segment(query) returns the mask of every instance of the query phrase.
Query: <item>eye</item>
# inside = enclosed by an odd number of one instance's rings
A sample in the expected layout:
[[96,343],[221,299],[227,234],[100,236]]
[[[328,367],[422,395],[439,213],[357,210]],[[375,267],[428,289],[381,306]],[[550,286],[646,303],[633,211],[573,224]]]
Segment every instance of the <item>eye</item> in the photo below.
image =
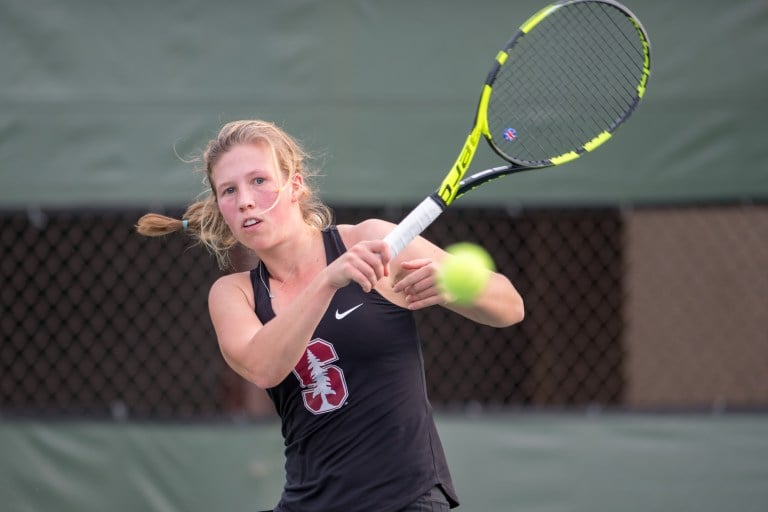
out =
[[221,195],[228,195],[234,193],[235,189],[235,188],[231,186],[225,188],[221,191]]
[[266,178],[262,177],[257,177],[253,179],[255,184],[260,185],[266,182]]

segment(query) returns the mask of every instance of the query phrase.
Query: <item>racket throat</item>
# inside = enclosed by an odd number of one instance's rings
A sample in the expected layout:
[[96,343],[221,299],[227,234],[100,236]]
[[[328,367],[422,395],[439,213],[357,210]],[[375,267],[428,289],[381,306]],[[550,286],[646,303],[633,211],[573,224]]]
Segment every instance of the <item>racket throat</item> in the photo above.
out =
[[446,208],[454,200],[458,192],[460,182],[465,176],[476,151],[481,137],[481,130],[477,124],[468,136],[460,153],[456,161],[434,195]]
[[483,135],[489,138],[487,110],[493,87],[489,84],[485,84],[482,90],[473,128],[467,137],[456,161],[444,180],[441,184],[436,193],[442,203],[447,207],[454,200],[458,193],[460,181],[464,178],[474,157],[476,151],[480,140]]

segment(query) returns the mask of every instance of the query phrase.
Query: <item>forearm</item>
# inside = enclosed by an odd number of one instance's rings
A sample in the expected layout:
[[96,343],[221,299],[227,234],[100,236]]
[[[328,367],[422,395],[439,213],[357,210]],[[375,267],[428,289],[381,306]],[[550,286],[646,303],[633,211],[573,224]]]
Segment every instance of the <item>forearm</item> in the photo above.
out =
[[523,299],[508,279],[502,274],[494,273],[483,291],[474,301],[471,305],[464,305],[453,303],[446,304],[447,308],[465,317],[481,324],[499,328],[509,326],[521,322],[524,317],[524,308]]
[[243,344],[224,352],[225,358],[232,368],[248,380],[262,388],[268,388],[277,385],[289,375],[303,354],[312,335],[323,316],[336,290],[325,280],[321,274],[297,297],[284,308],[271,320],[267,322],[260,328]]

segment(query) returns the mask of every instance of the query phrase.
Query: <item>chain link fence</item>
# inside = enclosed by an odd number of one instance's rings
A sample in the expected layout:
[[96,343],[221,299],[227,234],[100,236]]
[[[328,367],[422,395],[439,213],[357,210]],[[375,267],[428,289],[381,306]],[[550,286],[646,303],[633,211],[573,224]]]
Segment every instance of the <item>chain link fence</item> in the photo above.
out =
[[[526,301],[526,320],[502,331],[478,325],[434,307],[417,313],[432,403],[439,408],[578,407],[765,407],[768,403],[768,332],[763,316],[768,307],[768,208],[763,206],[727,206],[714,208],[676,208],[624,211],[617,209],[457,209],[446,212],[424,235],[440,245],[467,240],[486,246],[500,270],[510,277]],[[150,240],[137,235],[132,227],[143,211],[27,211],[0,212],[2,259],[0,266],[0,414],[177,419],[250,417],[274,414],[263,393],[236,376],[221,359],[207,312],[207,290],[220,273],[213,258],[182,235]],[[337,222],[352,223],[371,216],[398,221],[408,209],[336,207]],[[248,268],[254,263],[244,251],[234,253],[234,271]],[[713,318],[725,321],[718,329],[700,329]]]

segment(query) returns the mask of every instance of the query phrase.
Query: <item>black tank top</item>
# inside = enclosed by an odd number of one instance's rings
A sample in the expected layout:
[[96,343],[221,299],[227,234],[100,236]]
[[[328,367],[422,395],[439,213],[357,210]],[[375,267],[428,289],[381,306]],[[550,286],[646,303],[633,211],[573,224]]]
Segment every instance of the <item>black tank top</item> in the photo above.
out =
[[[408,505],[439,484],[454,507],[458,503],[427,396],[421,345],[412,313],[392,303],[375,291],[366,294],[355,282],[337,291],[293,373],[277,386],[267,390],[281,419],[286,459],[286,485],[275,512],[338,511],[394,512]],[[268,295],[266,268],[260,263],[250,274],[255,296],[257,315],[264,324],[275,317]],[[336,227],[323,231],[327,263],[346,251]]]

